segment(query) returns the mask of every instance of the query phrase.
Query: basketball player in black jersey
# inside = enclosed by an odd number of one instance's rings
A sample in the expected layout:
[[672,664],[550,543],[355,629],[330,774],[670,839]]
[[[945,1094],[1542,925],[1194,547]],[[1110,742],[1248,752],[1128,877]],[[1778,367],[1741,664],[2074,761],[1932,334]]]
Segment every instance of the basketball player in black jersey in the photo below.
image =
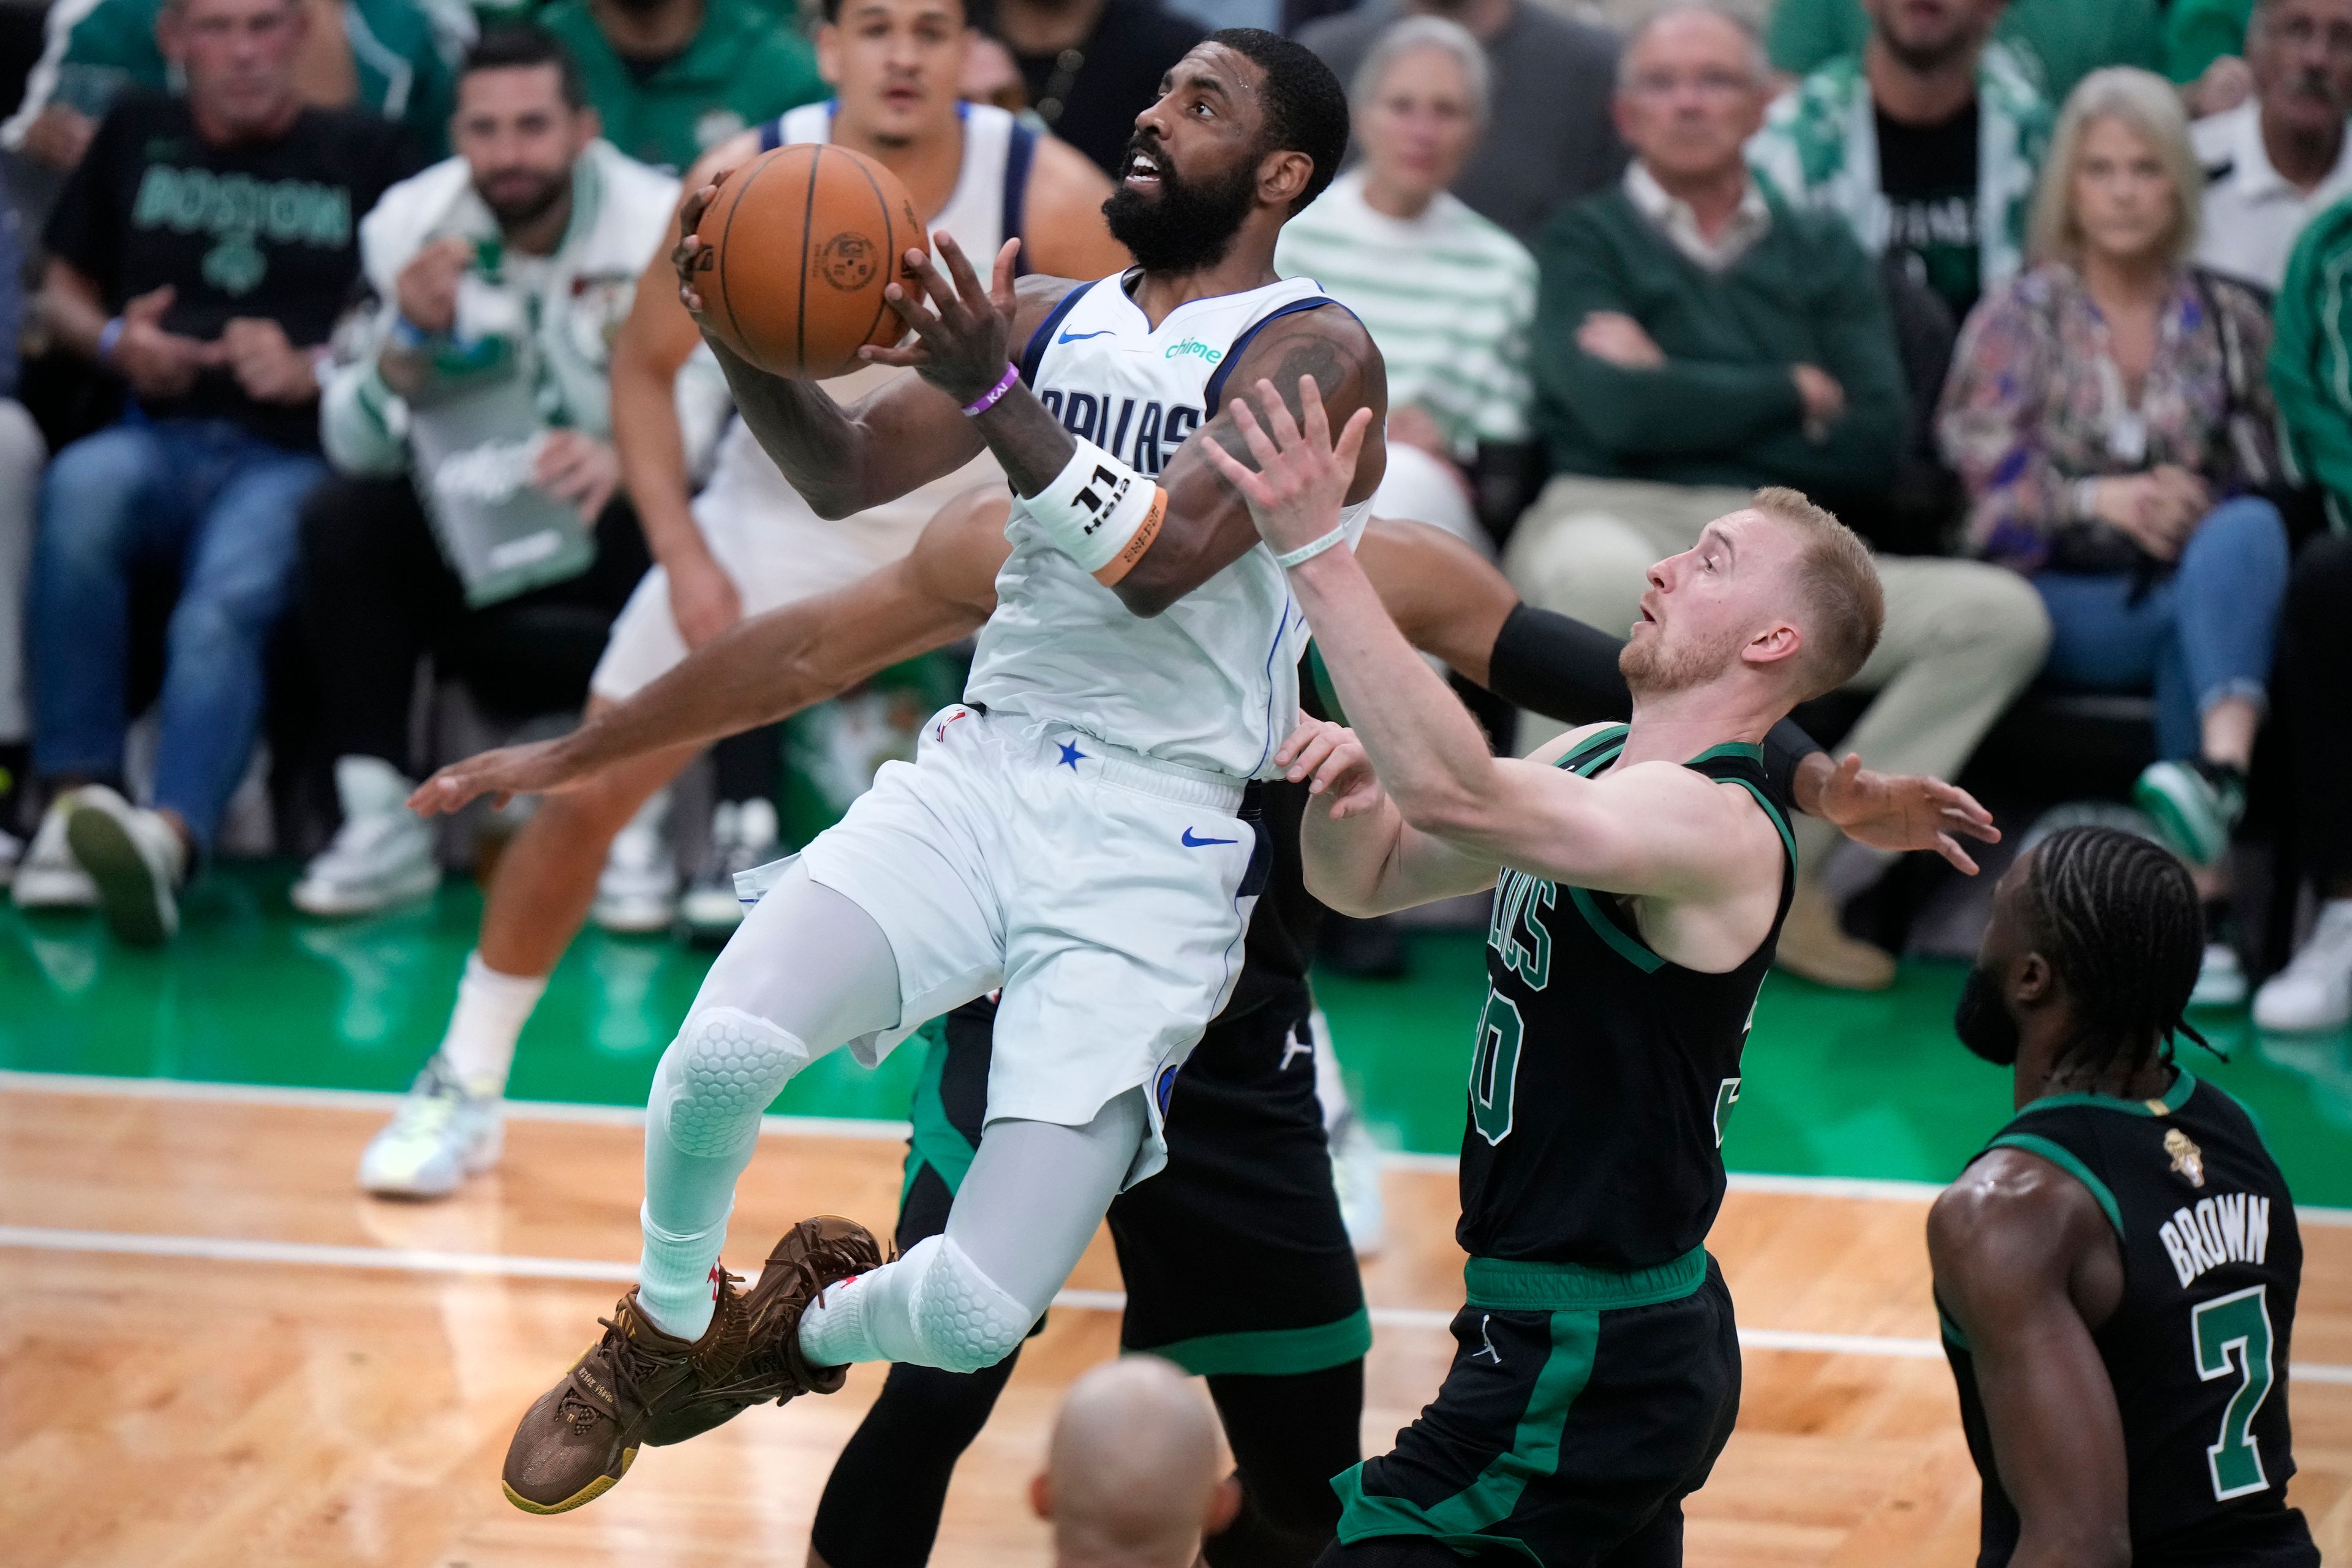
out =
[[2286,1373],[2303,1257],[2292,1196],[2245,1109],[2171,1059],[2203,949],[2200,900],[2181,862],[2156,845],[2109,829],[2059,832],[2021,858],[1997,887],[1992,917],[1955,1021],[1964,1045],[2013,1072],[2016,1114],[1933,1206],[1927,1230],[1937,1297],[1969,1447],[1983,1479],[1980,1565],[2314,1568],[2321,1560],[2301,1513],[2284,1505],[2291,1458]]
[[1633,723],[1572,732],[1524,761],[1491,758],[1469,713],[1399,636],[1349,550],[1329,548],[1362,416],[1332,440],[1319,404],[1302,387],[1304,433],[1262,382],[1254,410],[1229,401],[1259,470],[1213,454],[1280,557],[1356,732],[1327,725],[1300,749],[1328,806],[1306,813],[1301,847],[1308,889],[1344,912],[1370,914],[1495,886],[1487,998],[1476,1026],[1460,1176],[1468,1303],[1453,1325],[1459,1351],[1437,1399],[1384,1455],[1339,1478],[1343,1516],[1324,1564],[1437,1564],[1487,1555],[1552,1564],[1679,1563],[1683,1498],[1701,1485],[1730,1431],[1738,1402],[1738,1351],[1727,1290],[1702,1245],[1725,1190],[1720,1133],[1738,1094],[1740,1048],[1793,884],[1786,800],[1763,770],[1759,743],[1797,702],[1849,679],[1877,640],[1884,604],[1868,552],[1848,529],[1791,490],[1759,490],[1751,506],[1709,523],[1695,549],[1656,564],[1622,666],[1633,690]]

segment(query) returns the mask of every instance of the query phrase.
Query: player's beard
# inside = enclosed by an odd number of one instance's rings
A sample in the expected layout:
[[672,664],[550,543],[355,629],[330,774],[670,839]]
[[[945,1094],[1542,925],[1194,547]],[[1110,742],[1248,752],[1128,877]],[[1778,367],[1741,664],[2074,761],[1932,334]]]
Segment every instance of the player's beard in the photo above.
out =
[[2021,1046],[2021,1028],[2004,1005],[2000,973],[1979,964],[1971,969],[1957,1004],[1954,1017],[1955,1035],[1972,1054],[1993,1065],[2005,1068],[2014,1066]]
[[1722,672],[1737,646],[1736,638],[1727,636],[1704,636],[1693,638],[1686,647],[1668,647],[1663,627],[1658,627],[1650,638],[1629,640],[1620,654],[1620,669],[1633,693],[1638,696],[1667,694],[1685,690],[1708,681]]
[[[509,231],[534,222],[547,214],[571,191],[572,171],[567,167],[544,177],[530,187],[527,194],[509,196],[502,193],[500,199],[494,199],[478,185],[477,190],[502,228]],[[513,186],[520,187],[521,182],[513,182]]]
[[1205,269],[1224,259],[1255,201],[1256,161],[1249,161],[1224,178],[1210,183],[1189,183],[1168,163],[1163,146],[1137,134],[1118,165],[1124,172],[1129,154],[1147,150],[1159,164],[1160,190],[1156,198],[1141,195],[1120,184],[1102,207],[1112,237],[1127,247],[1138,264],[1150,272],[1181,275]]

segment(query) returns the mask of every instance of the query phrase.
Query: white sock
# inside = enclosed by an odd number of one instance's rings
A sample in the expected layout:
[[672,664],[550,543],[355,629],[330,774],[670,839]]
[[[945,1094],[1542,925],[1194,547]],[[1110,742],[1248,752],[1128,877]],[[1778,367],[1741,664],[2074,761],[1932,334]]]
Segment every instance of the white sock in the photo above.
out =
[[641,1207],[643,1239],[637,1291],[638,1306],[658,1330],[690,1342],[698,1341],[709,1328],[713,1313],[718,1284],[712,1274],[718,1267],[728,1225],[725,1214],[709,1228],[688,1235],[677,1235],[659,1228]]
[[946,1238],[936,1235],[919,1242],[898,1259],[827,1289],[803,1314],[796,1334],[803,1352],[816,1365],[838,1365],[874,1361],[905,1362],[918,1358],[919,1343],[914,1329],[913,1290]]
[[438,1050],[441,1057],[469,1092],[492,1099],[503,1095],[520,1034],[547,986],[546,976],[511,976],[488,968],[478,951],[469,953],[447,1028]]

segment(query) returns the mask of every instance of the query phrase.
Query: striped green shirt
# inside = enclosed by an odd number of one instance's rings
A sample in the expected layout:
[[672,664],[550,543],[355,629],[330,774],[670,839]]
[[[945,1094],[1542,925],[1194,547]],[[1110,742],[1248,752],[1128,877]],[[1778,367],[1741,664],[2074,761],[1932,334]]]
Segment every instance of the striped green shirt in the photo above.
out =
[[1528,340],[1537,293],[1537,264],[1525,246],[1450,195],[1442,194],[1420,217],[1403,221],[1375,211],[1364,201],[1362,171],[1342,174],[1326,193],[1285,227],[1276,249],[1276,267],[1285,276],[1308,275],[1360,318],[1385,359],[1391,408],[1416,405],[1431,416],[1460,457],[1468,458],[1479,442],[1511,443],[1529,438]]

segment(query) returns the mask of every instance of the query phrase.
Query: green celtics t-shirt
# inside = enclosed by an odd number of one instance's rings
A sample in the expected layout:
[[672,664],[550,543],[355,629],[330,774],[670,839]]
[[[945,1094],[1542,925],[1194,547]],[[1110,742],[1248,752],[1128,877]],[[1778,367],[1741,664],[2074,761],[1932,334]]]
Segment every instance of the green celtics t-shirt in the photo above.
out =
[[776,11],[748,0],[708,0],[703,25],[682,53],[664,60],[626,60],[613,49],[586,0],[555,0],[536,17],[539,24],[565,45],[580,66],[589,101],[599,110],[605,138],[633,159],[681,174],[709,147],[789,110],[830,96],[808,44],[779,20]]
[[[44,236],[48,251],[94,281],[109,311],[167,284],[176,291],[162,322],[166,331],[205,341],[216,340],[231,319],[274,320],[296,346],[323,345],[352,295],[359,270],[357,225],[386,188],[417,166],[404,132],[369,112],[304,110],[283,135],[270,141],[217,148],[203,141],[183,100],[142,93],[120,101],[101,122],[88,154],[61,191]],[[228,418],[279,447],[314,450],[318,444],[318,407],[264,404],[248,397],[229,371],[205,370],[182,397],[141,401],[152,418]]]

